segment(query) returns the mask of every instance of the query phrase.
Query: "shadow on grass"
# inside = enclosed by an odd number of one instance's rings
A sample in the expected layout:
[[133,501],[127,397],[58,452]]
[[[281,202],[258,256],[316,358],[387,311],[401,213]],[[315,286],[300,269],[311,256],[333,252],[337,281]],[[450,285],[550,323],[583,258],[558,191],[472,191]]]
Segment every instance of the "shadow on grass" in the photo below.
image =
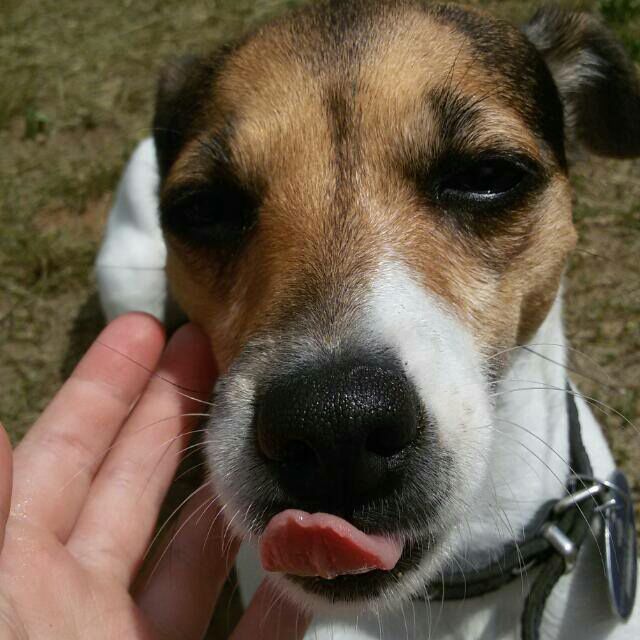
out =
[[106,324],[105,323],[97,293],[92,293],[80,307],[73,323],[69,336],[68,346],[61,363],[60,372],[62,379],[66,380],[70,375],[78,362]]

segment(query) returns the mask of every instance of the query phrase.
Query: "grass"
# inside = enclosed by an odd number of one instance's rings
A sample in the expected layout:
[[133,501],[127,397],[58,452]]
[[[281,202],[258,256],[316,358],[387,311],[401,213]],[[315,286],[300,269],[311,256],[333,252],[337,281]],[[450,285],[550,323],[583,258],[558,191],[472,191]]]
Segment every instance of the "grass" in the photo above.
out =
[[597,4],[600,12],[604,18],[616,31],[627,49],[636,61],[640,60],[640,0],[600,0]]
[[[300,2],[283,0],[120,0],[108,3],[101,0],[4,0],[0,5],[0,58],[3,62],[3,77],[0,93],[0,301],[0,417],[16,442],[48,401],[102,325],[91,267],[117,178],[135,142],[148,134],[157,69],[173,55],[210,49],[272,13]],[[588,375],[576,378],[584,391],[611,407],[602,417],[616,457],[633,479],[635,499],[640,497],[640,434],[618,416],[618,412],[633,422],[640,414],[640,284],[638,260],[640,253],[640,162],[582,160],[572,174],[577,190],[576,221],[580,234],[580,245],[569,265],[567,289],[568,328],[575,347],[584,355],[575,357],[575,366]],[[640,62],[640,0],[581,0],[562,4],[600,12],[624,42],[636,60]],[[513,0],[474,0],[476,4],[519,22],[533,12],[533,3]]]

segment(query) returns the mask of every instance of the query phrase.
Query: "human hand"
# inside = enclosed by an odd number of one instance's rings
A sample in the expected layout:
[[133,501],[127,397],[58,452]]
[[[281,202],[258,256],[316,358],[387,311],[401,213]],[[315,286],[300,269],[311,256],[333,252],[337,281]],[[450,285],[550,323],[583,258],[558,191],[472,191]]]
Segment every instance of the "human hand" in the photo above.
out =
[[[193,494],[178,521],[168,549],[157,550],[154,571],[144,581],[137,578],[156,526],[159,510],[176,469],[189,432],[198,421],[208,394],[182,393],[180,389],[210,390],[215,374],[206,337],[192,324],[179,330],[164,349],[165,338],[161,326],[149,316],[131,313],[112,322],[88,351],[72,375],[12,454],[4,429],[0,428],[0,638],[10,640],[130,640],[201,639],[238,547],[238,541],[225,539],[226,527],[214,497],[204,489]],[[275,596],[268,583],[263,583],[233,634],[232,639],[293,639],[302,637],[308,621],[291,605]]]

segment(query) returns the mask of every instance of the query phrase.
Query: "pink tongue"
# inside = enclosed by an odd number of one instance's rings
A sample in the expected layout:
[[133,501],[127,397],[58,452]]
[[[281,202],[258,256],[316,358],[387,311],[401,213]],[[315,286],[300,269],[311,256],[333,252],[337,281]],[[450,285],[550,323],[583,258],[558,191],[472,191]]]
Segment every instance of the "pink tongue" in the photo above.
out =
[[378,535],[367,535],[339,517],[321,513],[311,514],[296,510],[286,510],[273,517],[267,526],[260,541],[260,556],[265,571],[286,573],[299,576],[317,576],[328,579],[341,575],[365,573],[374,569],[390,570],[397,564],[402,552],[402,544],[398,541]]

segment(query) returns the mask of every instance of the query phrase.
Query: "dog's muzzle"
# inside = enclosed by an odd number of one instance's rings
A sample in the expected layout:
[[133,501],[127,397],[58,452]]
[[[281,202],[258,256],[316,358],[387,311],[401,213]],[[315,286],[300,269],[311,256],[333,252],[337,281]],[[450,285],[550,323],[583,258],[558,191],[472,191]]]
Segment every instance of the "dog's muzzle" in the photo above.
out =
[[258,446],[276,482],[299,508],[348,516],[354,510],[371,501],[385,497],[401,486],[404,478],[403,463],[410,454],[422,421],[421,405],[415,390],[399,367],[393,364],[369,362],[350,362],[338,364],[333,363],[280,378],[257,396],[254,415]]

